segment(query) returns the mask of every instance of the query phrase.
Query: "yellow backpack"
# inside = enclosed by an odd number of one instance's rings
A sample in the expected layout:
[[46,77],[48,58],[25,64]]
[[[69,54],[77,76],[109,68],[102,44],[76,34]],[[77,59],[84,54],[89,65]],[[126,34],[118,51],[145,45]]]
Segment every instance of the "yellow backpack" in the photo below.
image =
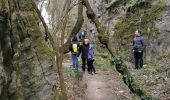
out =
[[75,54],[78,50],[78,48],[77,44],[72,44],[73,51]]

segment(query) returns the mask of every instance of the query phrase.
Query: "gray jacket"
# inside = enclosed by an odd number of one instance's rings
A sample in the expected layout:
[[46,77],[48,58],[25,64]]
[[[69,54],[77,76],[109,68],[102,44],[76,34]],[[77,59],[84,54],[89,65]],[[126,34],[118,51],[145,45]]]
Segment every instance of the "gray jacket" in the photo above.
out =
[[145,49],[146,45],[144,39],[144,37],[142,36],[135,36],[133,40],[133,50],[136,51],[143,51]]

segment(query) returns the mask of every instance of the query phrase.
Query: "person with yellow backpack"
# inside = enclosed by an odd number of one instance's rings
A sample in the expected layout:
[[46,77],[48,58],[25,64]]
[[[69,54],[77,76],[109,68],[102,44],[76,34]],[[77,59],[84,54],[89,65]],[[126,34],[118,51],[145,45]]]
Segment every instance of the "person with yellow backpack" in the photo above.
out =
[[70,52],[71,50],[72,62],[73,66],[73,70],[78,70],[78,57],[79,43],[77,37],[76,36],[72,38],[72,41],[69,47]]

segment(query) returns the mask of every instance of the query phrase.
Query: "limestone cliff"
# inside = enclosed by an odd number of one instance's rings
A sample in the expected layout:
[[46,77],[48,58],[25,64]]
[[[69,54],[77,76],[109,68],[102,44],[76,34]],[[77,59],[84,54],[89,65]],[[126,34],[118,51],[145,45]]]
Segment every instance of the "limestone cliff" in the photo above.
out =
[[[89,0],[89,1],[100,21],[106,26],[109,31],[110,39],[110,43],[112,44],[113,50],[120,52],[125,56],[125,59],[131,61],[132,57],[131,56],[131,48],[132,50],[131,42],[133,38],[135,29],[140,29],[145,37],[147,46],[145,53],[145,58],[147,58],[147,60],[151,60],[155,58],[159,58],[160,57],[169,55],[169,41],[167,37],[169,36],[169,6],[169,1],[167,0],[125,0],[121,2],[118,1],[120,0]],[[84,26],[85,30],[89,33],[94,33],[89,37],[93,37],[97,35],[97,31],[93,23],[88,23],[90,22],[86,21]]]
[[44,34],[41,31],[38,25],[40,21],[34,9],[33,9],[31,0],[1,0],[0,5],[0,46],[1,44],[0,53],[0,100],[48,100],[53,99],[57,97],[57,91],[56,87],[57,75],[54,69],[52,69],[53,64],[52,63],[52,59],[51,55],[53,52],[46,44],[43,37]]

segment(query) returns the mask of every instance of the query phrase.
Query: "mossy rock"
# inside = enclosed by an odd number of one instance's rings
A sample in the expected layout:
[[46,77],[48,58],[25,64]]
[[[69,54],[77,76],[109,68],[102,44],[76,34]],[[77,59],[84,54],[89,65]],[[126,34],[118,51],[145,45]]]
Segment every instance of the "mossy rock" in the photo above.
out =
[[134,13],[139,9],[144,9],[152,7],[151,6],[151,4],[150,0],[140,0],[142,1],[137,1],[134,5],[129,7],[127,10],[128,13]]
[[[129,8],[134,10],[132,13],[131,10],[127,12],[127,16],[126,17],[122,19],[122,21],[118,23],[115,27],[116,31],[115,32],[115,36],[119,38],[120,45],[121,44],[126,44],[131,42],[133,37],[133,34],[136,29],[140,29],[142,32],[142,34],[149,38],[151,38],[154,34],[158,35],[159,33],[158,29],[156,29],[154,23],[155,21],[164,10],[165,8],[165,4],[164,2],[160,2],[150,7],[151,2],[144,0],[144,1]],[[142,8],[138,5],[148,5],[147,8]]]
[[114,64],[116,68],[117,71],[123,75],[123,80],[124,82],[129,88],[133,93],[139,96],[141,100],[156,100],[155,98],[148,94],[146,92],[142,87],[143,86],[141,86],[137,83],[136,82],[134,78],[129,71],[127,67],[123,62],[121,59],[122,58],[114,58],[112,62],[111,60],[111,64]]

